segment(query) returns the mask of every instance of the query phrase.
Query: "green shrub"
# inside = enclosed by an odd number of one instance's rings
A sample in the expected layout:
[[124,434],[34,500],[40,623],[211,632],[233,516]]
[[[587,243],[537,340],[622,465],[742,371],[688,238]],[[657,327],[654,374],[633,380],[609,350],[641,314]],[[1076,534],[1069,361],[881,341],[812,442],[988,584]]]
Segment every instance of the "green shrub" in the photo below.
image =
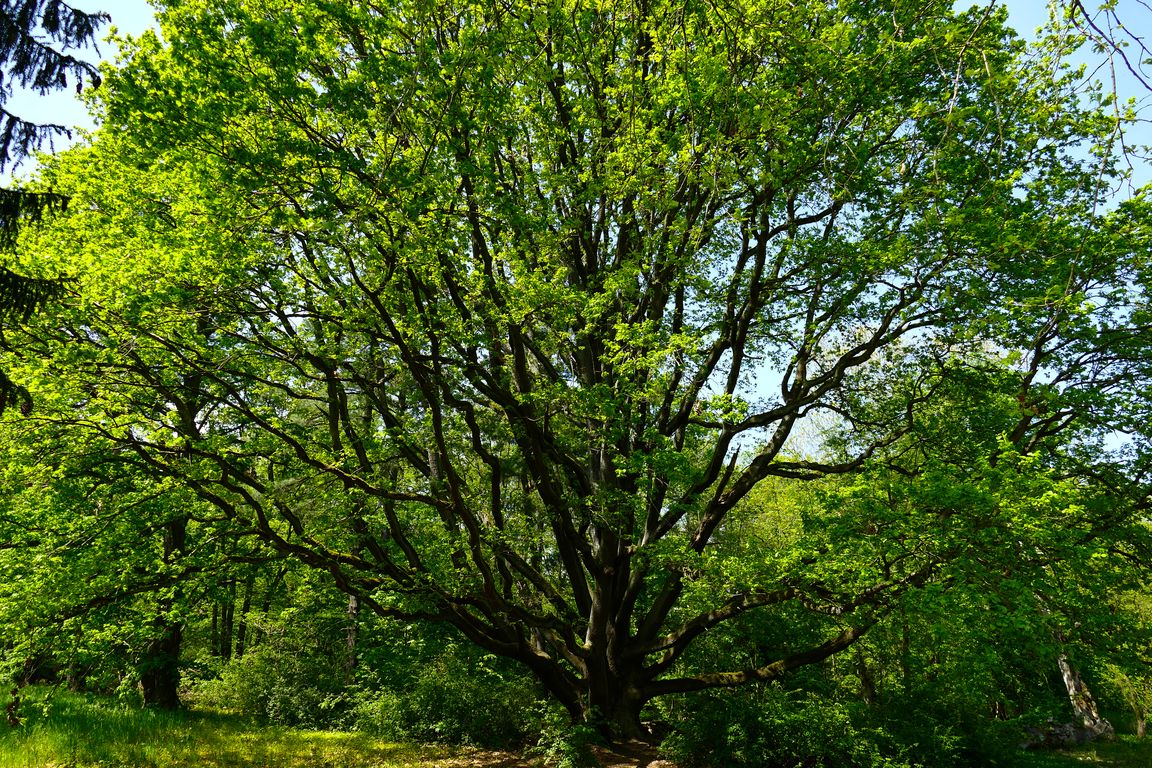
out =
[[218,678],[200,682],[192,689],[192,696],[200,703],[257,717],[267,722],[288,726],[327,727],[339,725],[350,705],[343,668],[324,656],[302,652],[298,649],[281,649],[271,645],[262,645],[224,666]]
[[573,724],[569,715],[557,706],[545,706],[542,711],[540,736],[537,745],[530,750],[530,754],[543,758],[546,764],[555,768],[593,768],[599,764],[596,760],[591,749],[592,745],[602,741],[599,731],[590,724]]
[[[902,768],[917,764],[908,747],[882,729],[864,724],[863,719],[847,705],[806,694],[785,691],[776,685],[745,690],[708,692],[687,696],[663,703],[664,715],[674,730],[662,745],[662,752],[685,768],[855,768]],[[948,758],[945,739],[941,747],[939,757]],[[932,763],[933,767],[949,765],[949,761]]]
[[356,728],[385,738],[496,747],[525,744],[540,732],[538,693],[531,678],[504,661],[471,648],[452,645],[437,656],[420,665],[408,681],[387,681],[382,688],[362,693],[353,715]]

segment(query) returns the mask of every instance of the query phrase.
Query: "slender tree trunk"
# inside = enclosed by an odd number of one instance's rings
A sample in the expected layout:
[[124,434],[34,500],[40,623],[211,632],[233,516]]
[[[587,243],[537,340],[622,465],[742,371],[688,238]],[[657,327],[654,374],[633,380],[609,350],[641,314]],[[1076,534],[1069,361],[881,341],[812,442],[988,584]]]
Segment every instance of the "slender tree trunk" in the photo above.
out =
[[228,583],[225,602],[221,606],[220,651],[220,656],[226,661],[231,660],[233,654],[234,634],[235,627],[234,623],[235,609],[236,586],[234,580]]
[[[289,569],[286,564],[277,570],[270,581],[266,585],[259,606],[259,616],[267,622],[278,591],[282,585]],[[262,641],[264,633],[260,628],[261,624],[257,623],[251,634],[249,645],[257,645]]]
[[359,615],[360,607],[359,598],[353,594],[348,597],[347,612],[348,623],[346,631],[346,646],[345,673],[348,683],[352,682],[358,664],[357,657],[357,650],[359,631]]
[[858,675],[860,682],[860,692],[863,702],[869,706],[874,705],[877,701],[877,692],[874,677],[865,657],[857,646],[856,655],[856,662]]
[[1085,728],[1099,738],[1111,739],[1115,734],[1113,727],[1109,721],[1100,715],[1097,704],[1093,696],[1077,670],[1072,667],[1066,654],[1061,653],[1057,660],[1074,712]]
[[214,600],[212,604],[212,610],[210,634],[210,652],[212,656],[221,657],[220,636],[220,607],[219,602]]
[[910,695],[912,688],[911,655],[911,632],[905,607],[902,603],[900,607],[901,627],[900,658],[900,667],[903,690],[905,695]]
[[248,628],[247,617],[250,612],[256,575],[254,570],[250,570],[246,578],[240,611],[239,621],[234,620],[235,628],[235,647],[234,652],[236,658],[242,658],[247,650],[247,640]]
[[69,691],[77,693],[82,692],[86,689],[86,683],[89,667],[80,667],[76,665],[72,665],[67,669],[66,678],[67,686]]
[[19,727],[23,723],[23,718],[20,711],[22,702],[21,693],[21,686],[17,685],[11,689],[10,696],[10,700],[5,708],[6,720],[9,726],[13,728]]

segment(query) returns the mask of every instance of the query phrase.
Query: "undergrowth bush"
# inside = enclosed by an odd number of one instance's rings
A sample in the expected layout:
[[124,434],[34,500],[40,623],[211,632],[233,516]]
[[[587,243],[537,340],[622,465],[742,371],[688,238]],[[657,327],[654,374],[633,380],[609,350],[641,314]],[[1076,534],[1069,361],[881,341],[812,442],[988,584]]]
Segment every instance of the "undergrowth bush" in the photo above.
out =
[[189,699],[204,706],[234,711],[278,725],[355,730],[392,740],[499,747],[534,743],[540,732],[540,695],[533,678],[510,662],[490,655],[436,627],[416,627],[368,618],[363,624],[354,667],[348,658],[345,617],[337,616],[333,620],[309,624],[284,622],[264,624],[261,643],[223,665],[199,664],[195,672],[205,675],[191,685]]
[[503,660],[466,647],[449,646],[443,653],[414,669],[409,680],[381,681],[363,691],[353,713],[355,728],[389,739],[411,739],[416,741],[498,747],[527,744],[540,732],[539,694],[532,680]]
[[556,768],[594,768],[599,765],[591,750],[593,744],[601,743],[602,739],[598,730],[590,724],[573,724],[569,715],[560,708],[555,706],[542,708],[541,729],[538,743],[530,750],[528,754],[542,758],[546,765]]
[[956,741],[945,731],[919,734],[920,741],[908,743],[872,722],[862,708],[804,693],[786,691],[775,685],[742,690],[707,692],[677,698],[661,703],[662,713],[674,730],[661,747],[666,756],[685,768],[904,768],[920,765],[944,768],[956,764]]
[[304,652],[299,649],[283,649],[270,645],[260,646],[223,667],[218,678],[200,681],[191,690],[192,697],[200,704],[255,716],[266,722],[282,725],[312,727],[332,727],[340,725],[350,707],[345,670],[323,656]]

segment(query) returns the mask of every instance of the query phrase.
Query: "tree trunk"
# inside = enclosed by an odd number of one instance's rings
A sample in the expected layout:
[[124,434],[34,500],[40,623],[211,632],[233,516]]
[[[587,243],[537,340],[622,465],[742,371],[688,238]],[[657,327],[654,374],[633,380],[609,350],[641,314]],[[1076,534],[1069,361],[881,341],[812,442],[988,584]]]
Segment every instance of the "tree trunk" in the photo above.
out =
[[239,620],[234,622],[235,628],[235,658],[242,658],[247,650],[247,638],[248,630],[247,617],[251,609],[252,597],[256,575],[254,569],[246,576]]
[[1071,666],[1066,654],[1061,653],[1058,659],[1058,665],[1068,692],[1069,698],[1077,718],[1081,721],[1083,727],[1099,738],[1110,739],[1115,735],[1113,725],[1099,714],[1098,706],[1093,696],[1077,670]]
[[359,630],[359,612],[360,608],[359,599],[356,595],[350,595],[348,599],[347,608],[346,648],[345,671],[346,681],[352,683],[358,663],[357,656],[357,650]]
[[900,662],[901,679],[904,695],[910,695],[913,684],[911,657],[911,631],[905,607],[902,602],[899,610],[901,621]]
[[[168,710],[178,709],[181,705],[179,694],[180,673],[179,664],[182,641],[182,624],[170,619],[176,595],[163,597],[159,602],[155,624],[155,635],[145,650],[139,665],[141,687],[145,706]],[[170,562],[185,550],[188,518],[178,517],[164,525],[164,561]]]
[[582,718],[585,722],[598,728],[606,740],[611,742],[646,739],[647,734],[641,723],[641,711],[645,702],[640,690],[637,686],[611,676],[604,676],[590,682],[587,700],[589,705],[582,713]]
[[873,675],[862,652],[857,647],[856,656],[857,671],[860,683],[860,694],[862,699],[865,704],[871,706],[876,704],[878,699],[874,676]]
[[211,655],[217,657],[221,657],[220,646],[220,609],[219,602],[214,600],[212,604],[212,610],[210,630],[210,639],[209,646]]
[[234,579],[227,584],[226,600],[221,606],[220,647],[220,657],[227,661],[231,660],[233,654],[234,632],[235,597],[236,588]]
[[639,716],[645,700],[642,691],[641,666],[638,659],[628,659],[624,652],[628,642],[630,627],[620,620],[624,613],[621,598],[626,588],[628,565],[623,545],[615,531],[607,527],[597,529],[593,536],[600,573],[595,575],[585,643],[589,650],[583,671],[587,689],[586,708],[582,714],[584,721],[596,725],[609,741],[639,739],[645,736]]
[[68,690],[75,693],[83,692],[86,688],[86,680],[90,667],[86,667],[82,668],[77,665],[70,665],[66,672],[66,678]]
[[179,695],[179,661],[182,638],[182,629],[178,624],[168,623],[163,627],[161,636],[156,638],[150,643],[140,666],[141,686],[145,706],[166,710],[175,710],[181,706]]
[[19,685],[12,688],[10,695],[10,700],[6,707],[6,719],[9,726],[13,728],[18,727],[22,724],[23,720],[20,710],[22,701],[20,694],[22,689]]

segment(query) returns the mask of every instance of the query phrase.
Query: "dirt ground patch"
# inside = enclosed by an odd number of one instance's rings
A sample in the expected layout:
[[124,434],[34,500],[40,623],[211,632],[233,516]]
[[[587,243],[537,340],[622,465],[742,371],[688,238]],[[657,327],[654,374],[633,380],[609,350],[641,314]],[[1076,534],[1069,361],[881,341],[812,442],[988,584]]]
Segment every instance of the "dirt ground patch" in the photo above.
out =
[[[660,758],[654,746],[641,742],[630,742],[616,745],[611,749],[603,747],[594,747],[593,751],[601,768],[676,768],[675,764]],[[462,753],[449,758],[438,758],[430,764],[431,768],[541,768],[545,765],[540,758],[527,758],[514,753],[486,750],[476,750]]]
[[487,750],[467,750],[451,757],[437,758],[428,762],[429,768],[539,768],[542,763],[538,760],[528,759],[510,752]]
[[612,750],[600,748],[593,748],[602,768],[677,768],[672,762],[660,758],[654,745],[643,742],[628,742],[623,744],[615,745]]

